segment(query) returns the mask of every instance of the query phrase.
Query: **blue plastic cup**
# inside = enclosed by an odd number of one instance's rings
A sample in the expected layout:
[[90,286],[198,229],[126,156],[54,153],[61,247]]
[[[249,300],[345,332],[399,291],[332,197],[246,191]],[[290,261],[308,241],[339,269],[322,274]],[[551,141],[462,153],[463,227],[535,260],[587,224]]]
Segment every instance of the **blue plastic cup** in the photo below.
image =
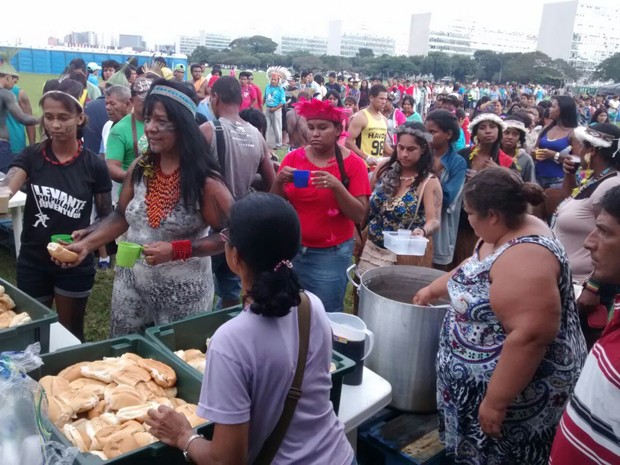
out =
[[309,183],[310,175],[310,170],[295,170],[293,173],[294,186],[298,188],[304,188],[308,187]]

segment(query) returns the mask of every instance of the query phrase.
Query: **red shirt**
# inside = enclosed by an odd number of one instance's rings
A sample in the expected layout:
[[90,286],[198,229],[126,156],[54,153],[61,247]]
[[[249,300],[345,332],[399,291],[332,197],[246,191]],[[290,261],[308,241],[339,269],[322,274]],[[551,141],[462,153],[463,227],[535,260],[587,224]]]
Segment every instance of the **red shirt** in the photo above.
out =
[[252,82],[250,85],[253,87],[256,92],[257,98],[256,108],[258,109],[262,109],[263,105],[263,99],[262,92],[259,86]]
[[468,117],[466,116],[461,127],[464,133],[465,141],[467,146],[470,146],[471,142],[471,135],[469,131],[469,126],[470,122]]
[[[310,185],[305,188],[296,188],[293,183],[289,183],[284,186],[285,195],[297,212],[300,220],[303,246],[315,248],[325,248],[338,245],[352,238],[354,230],[354,222],[340,212],[334,193],[328,189],[318,189]],[[362,159],[351,152],[351,154],[343,160],[345,171],[350,180],[348,191],[355,197],[362,196],[370,196],[371,192],[367,168],[365,163]],[[280,170],[287,166],[302,170],[319,171],[327,171],[341,181],[339,169],[335,159],[326,167],[319,167],[310,162],[305,155],[305,148],[303,147],[289,153],[282,162]]]
[[242,102],[240,106],[240,110],[250,108],[252,102],[256,100],[257,96],[256,91],[252,85],[241,86]]
[[213,85],[218,78],[219,80],[219,76],[217,75],[213,75],[209,80],[208,85],[209,89],[212,88]]

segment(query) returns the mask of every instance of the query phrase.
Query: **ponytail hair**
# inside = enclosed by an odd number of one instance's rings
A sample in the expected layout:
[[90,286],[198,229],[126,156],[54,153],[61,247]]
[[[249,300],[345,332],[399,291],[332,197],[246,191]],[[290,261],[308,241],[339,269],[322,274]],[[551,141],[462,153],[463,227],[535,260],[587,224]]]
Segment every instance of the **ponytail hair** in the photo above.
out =
[[291,205],[280,196],[266,193],[252,193],[236,202],[231,209],[230,218],[230,245],[236,248],[240,257],[253,274],[254,281],[251,289],[247,290],[247,297],[252,298],[253,302],[250,306],[251,312],[268,317],[282,317],[287,315],[291,308],[300,304],[301,284],[290,262],[298,253],[301,242],[301,229],[297,214]]

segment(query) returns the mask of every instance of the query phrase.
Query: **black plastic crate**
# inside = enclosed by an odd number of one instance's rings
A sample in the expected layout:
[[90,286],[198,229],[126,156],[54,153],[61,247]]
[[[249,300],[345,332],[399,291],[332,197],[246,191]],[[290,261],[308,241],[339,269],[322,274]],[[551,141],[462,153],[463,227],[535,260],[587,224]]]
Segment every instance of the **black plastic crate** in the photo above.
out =
[[[206,339],[212,337],[216,330],[225,323],[238,315],[242,310],[242,306],[238,306],[190,317],[173,323],[156,326],[146,330],[146,337],[171,352],[190,349],[198,349],[204,352],[206,348]],[[353,371],[355,365],[353,361],[334,351],[332,355],[332,361],[336,366],[336,371],[331,374],[332,380],[332,386],[330,397],[336,413],[338,413],[344,376]],[[186,364],[194,372],[201,376],[200,372]],[[177,357],[182,363],[186,362]]]
[[[141,336],[132,335],[95,343],[88,343],[63,349],[42,356],[44,365],[28,374],[36,380],[48,375],[56,375],[65,368],[79,362],[100,360],[106,357],[117,357],[128,352],[132,352],[144,358],[150,358],[163,362],[175,370],[177,377],[177,397],[191,403],[198,404],[201,388],[201,378],[194,370],[173,354]],[[86,453],[79,453],[75,463],[82,465],[100,465],[104,464],[125,465],[169,465],[186,463],[181,452],[160,442],[140,448],[110,460],[104,461],[94,455]],[[72,445],[61,431],[53,424],[49,423],[53,438],[67,446]],[[213,434],[213,424],[206,423],[196,428],[199,433],[209,437]]]
[[26,294],[5,280],[0,279],[0,283],[5,289],[6,294],[10,296],[16,304],[15,313],[29,312],[32,322],[11,328],[0,329],[0,352],[5,351],[21,351],[31,344],[39,342],[41,346],[41,354],[49,352],[50,336],[50,325],[58,320],[57,314],[52,310]]

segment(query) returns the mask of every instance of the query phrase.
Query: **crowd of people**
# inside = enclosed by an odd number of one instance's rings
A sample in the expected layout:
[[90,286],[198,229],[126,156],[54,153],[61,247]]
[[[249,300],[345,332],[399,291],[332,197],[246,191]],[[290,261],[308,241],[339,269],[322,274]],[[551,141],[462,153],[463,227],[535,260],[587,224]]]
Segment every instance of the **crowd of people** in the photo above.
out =
[[[411,297],[416,305],[428,305],[443,297],[453,302],[444,321],[437,361],[439,428],[448,456],[457,464],[528,463],[611,463],[620,458],[620,424],[612,411],[597,404],[618,401],[618,297],[620,237],[620,128],[616,125],[618,98],[591,100],[559,94],[541,86],[496,85],[492,83],[434,85],[421,81],[345,78],[332,72],[325,78],[306,70],[297,78],[283,68],[270,68],[265,89],[254,84],[252,72],[228,73],[214,67],[208,77],[200,64],[191,64],[189,80],[182,64],[172,70],[159,60],[147,65],[103,63],[103,81],[98,80],[99,65],[74,59],[59,79],[47,81],[41,101],[42,121],[25,115],[11,89],[18,72],[0,67],[0,109],[28,127],[41,123],[43,139],[0,159],[8,170],[0,188],[13,194],[23,188],[27,195],[21,251],[17,263],[17,286],[36,299],[57,308],[60,321],[83,341],[83,317],[95,274],[94,251],[104,269],[119,240],[142,246],[142,256],[132,268],[116,267],[112,299],[110,335],[141,333],[146,327],[241,303],[248,310],[216,332],[209,351],[199,412],[217,424],[213,441],[197,440],[179,416],[164,407],[150,413],[153,434],[185,451],[198,463],[211,457],[227,457],[228,463],[253,463],[276,422],[293,377],[303,308],[312,315],[304,395],[274,463],[293,457],[300,463],[356,463],[339,422],[328,404],[329,328],[325,312],[344,312],[348,268],[354,259],[360,274],[377,267],[405,264],[442,269],[448,273]],[[400,256],[384,247],[383,232],[406,230],[429,241],[423,257]],[[70,234],[73,240],[62,243],[79,257],[72,263],[51,262],[45,247],[54,234]],[[296,450],[296,440],[312,429],[313,441]],[[289,152],[280,160],[271,152],[286,146]],[[607,385],[596,398],[594,378]],[[275,342],[283,333],[286,352]],[[11,138],[0,123],[0,138]]]

